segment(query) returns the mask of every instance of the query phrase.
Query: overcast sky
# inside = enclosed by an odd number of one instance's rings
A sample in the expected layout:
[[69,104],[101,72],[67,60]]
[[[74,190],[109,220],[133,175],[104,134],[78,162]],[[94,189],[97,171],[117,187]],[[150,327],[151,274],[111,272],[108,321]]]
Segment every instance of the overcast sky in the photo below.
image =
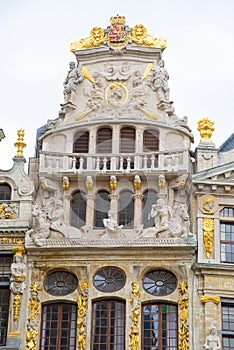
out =
[[26,160],[34,156],[34,148],[36,136],[36,129],[45,124],[47,120],[57,118],[60,105],[63,101],[63,82],[67,74],[69,62],[76,57],[69,51],[69,43],[88,36],[94,26],[105,28],[110,24],[109,18],[118,13],[126,16],[126,24],[132,27],[136,24],[142,23],[151,35],[167,38],[168,46],[162,55],[169,73],[170,99],[174,102],[175,112],[178,117],[188,116],[188,122],[195,137],[194,149],[201,139],[196,129],[198,120],[207,117],[216,123],[212,139],[218,148],[233,132],[234,118],[233,106],[234,92],[234,0],[114,0],[0,0],[0,20],[1,26],[0,35],[1,55],[0,76],[1,80],[0,89],[0,126],[4,131],[6,138],[0,142],[0,169],[9,169],[12,165],[12,159],[16,153],[14,143],[17,139],[17,130],[21,128],[25,129],[25,141],[28,145],[23,152]]

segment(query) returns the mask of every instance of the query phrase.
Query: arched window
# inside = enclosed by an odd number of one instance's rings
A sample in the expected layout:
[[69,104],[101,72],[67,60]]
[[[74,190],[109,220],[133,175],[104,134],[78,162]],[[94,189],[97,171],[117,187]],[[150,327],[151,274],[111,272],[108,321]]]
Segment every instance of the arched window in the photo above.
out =
[[156,204],[157,200],[157,195],[156,191],[152,190],[148,190],[144,193],[143,206],[143,222],[144,228],[151,227],[155,226],[154,225],[154,218],[153,218],[150,216],[151,208],[153,204]]
[[[78,131],[74,136],[73,149],[73,153],[85,154],[89,152],[89,132],[87,131]],[[83,156],[77,156],[76,159],[76,169],[80,169],[82,167],[83,169],[87,169],[87,158]]]
[[125,127],[121,129],[120,134],[120,153],[134,153],[135,151],[135,129],[131,127]]
[[42,322],[41,339],[40,350],[64,349],[71,350],[75,350],[76,348],[77,317],[77,305],[68,303],[53,303],[42,306]]
[[108,217],[108,210],[110,209],[110,205],[109,194],[108,192],[103,190],[104,191],[99,191],[96,196],[95,213],[95,227],[104,227],[103,223],[103,219]]
[[148,129],[150,130],[145,130],[143,134],[143,151],[146,152],[157,152],[159,149],[159,135],[158,131],[153,129]]
[[143,134],[143,152],[147,153],[151,153],[152,155],[147,156],[147,168],[154,168],[158,166],[158,155],[153,153],[158,151],[159,149],[159,135],[158,131],[153,129],[148,129],[150,130],[145,130]]
[[88,153],[89,151],[89,132],[87,131],[78,131],[74,136],[73,149],[73,153]]
[[96,152],[99,153],[112,153],[112,130],[113,129],[105,127],[107,128],[102,128],[97,131],[96,146]]
[[91,350],[101,350],[103,349],[108,350],[116,349],[121,350],[125,350],[125,302],[118,300],[101,300],[93,302],[92,313],[92,333]]
[[0,200],[7,200],[5,201],[11,200],[11,189],[10,185],[3,183],[4,184],[0,184]]
[[80,191],[76,191],[78,192],[73,193],[71,203],[71,225],[78,228],[85,225],[86,219],[86,202],[85,195]]
[[131,127],[125,127],[121,129],[120,134],[120,153],[124,153],[126,155],[125,156],[122,160],[122,164],[120,167],[124,168],[122,169],[128,169],[126,168],[130,167],[130,169],[134,169],[134,159],[133,155],[130,154],[135,152],[135,129]]
[[178,310],[176,305],[169,304],[163,303],[153,303],[151,304],[143,305],[142,310],[142,349],[147,350],[178,350],[178,339],[177,332],[178,334],[177,323],[178,323],[177,314]]
[[134,222],[134,207],[133,196],[132,192],[128,191],[124,191],[120,193],[119,204],[119,225],[123,225],[125,229],[126,228],[133,228]]

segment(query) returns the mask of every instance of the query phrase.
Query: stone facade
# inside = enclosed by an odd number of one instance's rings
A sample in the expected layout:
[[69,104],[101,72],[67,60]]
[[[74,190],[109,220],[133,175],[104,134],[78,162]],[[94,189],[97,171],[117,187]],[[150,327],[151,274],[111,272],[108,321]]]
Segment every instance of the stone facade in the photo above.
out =
[[[47,120],[46,125],[38,129],[36,157],[30,159],[29,174],[25,173],[22,149],[25,145],[22,130],[15,145],[18,149],[12,170],[0,172],[0,237],[4,288],[8,288],[10,295],[1,336],[1,349],[108,349],[112,348],[125,349],[232,349],[233,329],[227,333],[223,321],[227,305],[230,324],[234,305],[234,250],[233,148],[223,151],[216,148],[210,138],[215,128],[209,119],[199,121],[198,128],[201,134],[201,140],[194,153],[190,150],[193,139],[186,117],[180,118],[176,115],[170,96],[169,77],[162,58],[166,43],[164,39],[151,36],[143,25],[126,26],[124,16],[111,17],[111,25],[105,30],[99,27],[92,28],[89,37],[70,44],[77,63],[71,62],[63,84],[64,98],[56,120]],[[231,233],[228,238],[225,229]]]

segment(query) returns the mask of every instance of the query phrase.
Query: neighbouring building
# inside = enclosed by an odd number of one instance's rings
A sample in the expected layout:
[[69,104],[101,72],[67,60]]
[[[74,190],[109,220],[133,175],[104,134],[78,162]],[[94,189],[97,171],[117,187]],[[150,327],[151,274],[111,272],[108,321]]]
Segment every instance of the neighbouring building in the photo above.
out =
[[74,54],[74,62],[70,62],[68,72],[63,83],[64,98],[56,119],[50,120],[36,131],[36,154],[29,162],[29,174],[24,171],[24,130],[18,130],[17,150],[12,169],[0,172],[0,349],[81,350],[139,350],[234,349],[234,134],[218,149],[212,141],[213,122],[205,118],[197,123],[202,140],[192,152],[193,136],[186,117],[179,118],[170,99],[169,78],[163,59],[163,51],[167,40],[150,35],[141,23],[130,28],[125,22],[125,17],[117,15],[111,18],[108,28],[94,27],[88,37],[72,43],[70,49]]

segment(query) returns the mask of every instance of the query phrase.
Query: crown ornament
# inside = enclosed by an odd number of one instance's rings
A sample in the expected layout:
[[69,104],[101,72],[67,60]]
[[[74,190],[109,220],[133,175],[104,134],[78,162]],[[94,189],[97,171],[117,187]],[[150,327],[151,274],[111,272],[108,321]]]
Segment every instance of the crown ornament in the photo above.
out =
[[113,25],[118,24],[124,25],[126,20],[127,19],[123,16],[121,16],[117,14],[116,16],[112,16],[110,19],[110,23]]

